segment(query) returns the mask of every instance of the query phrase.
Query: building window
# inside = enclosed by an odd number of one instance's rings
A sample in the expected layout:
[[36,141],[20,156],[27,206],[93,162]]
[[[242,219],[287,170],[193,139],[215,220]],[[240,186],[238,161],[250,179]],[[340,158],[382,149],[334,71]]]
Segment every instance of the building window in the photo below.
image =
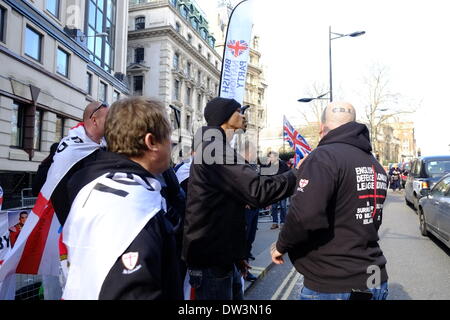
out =
[[[92,61],[108,72],[112,71],[114,64],[115,34],[116,20],[116,0],[88,0],[89,3],[87,7],[88,12],[87,13],[87,46],[91,54]],[[97,36],[95,35],[106,32],[107,36]]]
[[88,73],[86,73],[86,90],[89,95],[92,95],[92,78],[93,78],[92,74]]
[[215,64],[215,68],[218,69],[218,62],[216,59]]
[[144,60],[144,56],[145,52],[144,48],[136,48],[135,51],[135,63],[142,63]]
[[188,114],[186,116],[186,130],[188,130],[189,132],[191,125],[191,116],[192,115]]
[[198,94],[197,99],[197,107],[200,112],[202,108],[202,98],[201,94]]
[[263,110],[259,110],[258,112],[258,116],[261,121],[263,118]]
[[189,87],[187,87],[186,92],[185,104],[188,106],[192,105],[191,104],[191,101],[192,89]]
[[6,36],[5,38],[6,32],[6,9],[5,9],[2,7],[0,7],[0,41],[2,42],[6,42]]
[[207,77],[207,89],[210,89],[210,79],[211,78]]
[[180,57],[178,53],[175,53],[173,59],[173,68],[176,70],[178,70],[179,66],[179,61]]
[[98,95],[98,100],[101,102],[107,102],[107,84],[104,83],[100,81],[100,83]]
[[177,0],[170,0],[170,2],[175,8],[177,5]]
[[192,27],[196,30],[198,30],[199,24],[199,23],[196,17],[191,17],[191,23]]
[[211,59],[211,54],[209,53],[208,52],[207,57],[207,58],[210,63]]
[[191,73],[192,65],[189,61],[186,66],[186,74],[189,79],[191,77]]
[[218,84],[215,84],[215,92],[214,90],[215,94],[218,94]]
[[66,77],[68,77],[69,73],[69,54],[60,48],[58,48],[57,51],[57,62],[56,71],[57,73]]
[[34,131],[33,145],[33,149],[38,151],[41,150],[41,143],[42,129],[42,125],[43,111],[40,110],[36,110],[35,116]]
[[145,29],[145,24],[146,18],[144,17],[137,17],[135,20],[135,30],[140,30]]
[[57,116],[56,119],[56,124],[55,137],[54,142],[60,142],[65,135],[64,132],[65,120],[66,119],[60,116]]
[[46,10],[51,13],[51,14],[57,18],[59,18],[60,4],[60,0],[47,0],[46,3]]
[[43,36],[39,33],[30,27],[28,26],[26,27],[25,44],[25,54],[30,57],[40,62],[41,61],[42,51],[41,53],[42,47],[42,40]]
[[173,99],[177,101],[179,101],[180,84],[180,81],[178,80],[174,80],[174,84]]
[[175,29],[179,34],[181,30],[181,26],[177,21],[175,25]]
[[192,44],[192,35],[190,34],[188,34],[188,43],[191,44]]
[[133,89],[134,95],[138,96],[142,96],[143,92],[143,85],[144,77],[142,76],[134,76],[133,79]]
[[200,43],[198,46],[198,50],[201,55],[202,53],[202,46]]
[[200,85],[201,81],[201,75],[202,75],[200,70],[198,70],[198,75],[197,73],[198,78],[198,82]]
[[207,33],[205,28],[203,27],[201,27],[200,30],[201,37],[205,40],[207,39]]
[[120,100],[120,93],[118,91],[114,90],[113,95],[113,102],[115,102],[119,100]]
[[188,13],[189,11],[185,4],[182,4],[180,8],[181,14],[184,18],[187,18],[188,17]]
[[11,146],[22,148],[23,146],[24,123],[24,106],[14,102],[13,104],[11,122]]

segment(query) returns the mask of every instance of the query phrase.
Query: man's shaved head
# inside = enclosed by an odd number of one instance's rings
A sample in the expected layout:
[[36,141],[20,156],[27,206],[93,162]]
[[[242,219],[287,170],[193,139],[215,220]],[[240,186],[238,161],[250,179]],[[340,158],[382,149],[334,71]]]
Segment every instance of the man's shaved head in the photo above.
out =
[[86,133],[91,140],[97,143],[101,143],[101,140],[104,134],[104,128],[107,114],[109,110],[108,106],[104,103],[97,101],[93,101],[87,105],[85,109],[83,114],[83,118],[84,126]]
[[335,129],[345,124],[356,120],[356,112],[354,107],[350,103],[346,102],[332,102],[327,106],[323,112],[321,120],[321,135],[322,137],[330,131]]
[[101,105],[102,103],[98,101],[94,101],[90,103],[89,103],[86,107],[83,114],[83,122],[84,122],[88,121],[93,111]]

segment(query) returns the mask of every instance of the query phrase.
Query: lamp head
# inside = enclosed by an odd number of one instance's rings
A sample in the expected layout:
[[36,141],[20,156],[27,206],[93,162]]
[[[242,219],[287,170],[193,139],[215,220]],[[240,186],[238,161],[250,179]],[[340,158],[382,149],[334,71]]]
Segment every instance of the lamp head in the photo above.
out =
[[351,37],[357,37],[365,34],[365,31],[356,31],[358,32],[354,32],[348,35]]

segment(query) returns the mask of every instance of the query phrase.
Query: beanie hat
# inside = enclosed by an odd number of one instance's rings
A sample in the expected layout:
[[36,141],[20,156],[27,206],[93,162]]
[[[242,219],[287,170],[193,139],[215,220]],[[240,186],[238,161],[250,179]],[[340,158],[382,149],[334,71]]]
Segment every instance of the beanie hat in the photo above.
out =
[[242,107],[236,100],[219,97],[216,97],[207,103],[204,112],[204,116],[208,126],[220,126],[224,123],[228,121],[228,119],[232,116],[234,112],[238,111]]

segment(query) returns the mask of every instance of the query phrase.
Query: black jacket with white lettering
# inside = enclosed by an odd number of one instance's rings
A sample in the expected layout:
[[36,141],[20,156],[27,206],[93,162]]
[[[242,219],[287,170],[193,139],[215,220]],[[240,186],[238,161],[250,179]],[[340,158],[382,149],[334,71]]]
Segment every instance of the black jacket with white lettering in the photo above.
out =
[[[353,289],[367,290],[369,283],[378,278],[381,283],[387,281],[386,260],[378,244],[378,230],[381,224],[383,204],[385,200],[387,187],[387,176],[385,170],[372,155],[368,129],[365,125],[351,122],[332,130],[321,140],[319,145],[306,159],[299,169],[297,176],[297,190],[292,198],[286,222],[279,235],[277,246],[278,252],[287,253],[298,271],[304,275],[304,285],[311,290],[326,293],[338,293],[349,292]],[[379,268],[379,272],[372,275],[372,268]]]
[[[109,272],[102,286],[99,299],[112,300],[120,299],[125,300],[141,300],[148,299],[183,300],[183,289],[179,264],[180,260],[176,250],[175,233],[173,226],[162,210],[150,220],[136,237],[124,253],[131,252],[139,252],[138,264],[143,266],[134,273],[124,273],[124,267],[120,256]],[[69,199],[71,204],[79,191],[90,182],[106,173],[114,173],[119,172],[137,175],[144,179],[153,176],[141,166],[122,155],[104,151],[97,153],[96,161],[89,163],[86,167],[75,173],[68,183]],[[127,219],[125,211],[122,219]],[[171,198],[166,196],[166,200]]]
[[[257,208],[261,208],[285,198],[293,193],[295,186],[295,175],[292,170],[276,176],[262,176],[230,147],[225,138],[225,132],[219,127],[203,127],[204,137],[209,133],[213,135],[210,139],[204,138],[203,143],[197,146],[194,162],[191,166],[189,179],[183,242],[183,258],[190,268],[204,268],[216,266],[229,269],[235,262],[245,259],[246,253],[245,220],[245,205],[248,204]],[[213,158],[209,159],[210,154]]]

